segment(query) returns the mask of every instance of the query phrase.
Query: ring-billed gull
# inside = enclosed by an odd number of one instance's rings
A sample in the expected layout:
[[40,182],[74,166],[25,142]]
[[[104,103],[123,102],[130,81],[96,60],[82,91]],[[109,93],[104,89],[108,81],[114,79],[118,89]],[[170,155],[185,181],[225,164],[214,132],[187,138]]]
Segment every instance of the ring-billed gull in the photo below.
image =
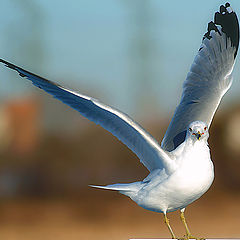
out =
[[141,127],[125,114],[92,98],[70,90],[1,59],[0,61],[10,68],[17,71],[20,75],[32,81],[32,83],[78,111],[84,116],[109,131],[130,148],[151,173],[142,181],[125,184],[116,184],[105,186],[92,186],[99,188],[115,190],[129,197],[140,206],[146,209],[164,214],[164,218],[172,238],[176,238],[169,223],[166,213],[180,209],[180,216],[186,230],[186,238],[193,238],[185,221],[184,211],[186,206],[202,196],[210,187],[214,178],[214,170],[207,141],[209,135],[208,131],[214,114],[223,96],[230,87],[232,82],[232,72],[239,44],[239,27],[237,17],[229,4],[220,7],[220,11],[215,13],[214,21],[209,23],[207,32],[204,36],[200,48],[184,83],[181,101],[168,128],[161,145]]

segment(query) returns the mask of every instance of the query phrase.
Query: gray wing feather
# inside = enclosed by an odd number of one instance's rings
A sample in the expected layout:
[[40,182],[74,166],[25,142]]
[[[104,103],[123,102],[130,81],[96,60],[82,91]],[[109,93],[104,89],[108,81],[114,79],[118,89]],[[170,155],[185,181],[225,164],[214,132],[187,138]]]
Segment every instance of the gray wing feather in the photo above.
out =
[[20,76],[25,77],[29,80],[31,80],[34,85],[42,89],[69,106],[80,112],[85,117],[106,129],[110,132],[131,149],[139,158],[146,168],[150,171],[161,168],[171,169],[169,167],[173,162],[168,155],[160,146],[155,139],[129,117],[125,114],[117,110],[102,103],[96,99],[74,92],[59,85],[23,69],[4,60],[0,59],[0,62],[4,63],[8,67],[18,72]]
[[[201,46],[183,85],[183,91],[180,103],[176,109],[174,115],[161,144],[162,148],[168,151],[172,151],[182,143],[185,139],[187,128],[191,122],[199,120],[205,122],[209,128],[215,112],[223,96],[230,87],[232,82],[232,75],[231,75],[235,61],[235,58],[238,47],[239,37],[239,30],[237,18],[234,12],[228,12],[225,6],[226,13],[216,13],[215,18],[215,23],[211,22],[208,27],[208,31],[205,35]],[[227,16],[227,20],[223,18]],[[216,26],[218,22],[220,26]],[[220,17],[220,23],[218,15]]]

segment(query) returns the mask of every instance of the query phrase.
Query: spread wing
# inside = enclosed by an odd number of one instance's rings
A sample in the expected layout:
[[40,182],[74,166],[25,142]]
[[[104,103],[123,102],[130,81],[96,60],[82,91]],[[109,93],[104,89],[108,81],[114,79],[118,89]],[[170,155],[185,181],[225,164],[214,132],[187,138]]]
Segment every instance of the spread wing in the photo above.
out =
[[176,109],[173,117],[161,144],[162,148],[168,151],[172,151],[185,140],[186,130],[191,122],[199,120],[205,122],[209,127],[215,112],[223,96],[230,87],[232,82],[232,72],[238,48],[239,40],[239,26],[236,14],[231,8],[229,3],[224,4],[226,5],[220,7],[220,12],[216,12],[215,15],[214,22],[210,22],[208,25],[208,32],[204,35],[202,44],[188,74],[183,86],[183,91],[180,103]]
[[21,77],[25,77],[29,80],[36,86],[42,89],[69,106],[80,112],[85,117],[106,129],[110,132],[126,145],[134,152],[149,171],[153,171],[154,169],[171,168],[173,162],[168,155],[159,145],[153,137],[149,135],[146,131],[125,114],[115,109],[104,104],[93,98],[74,92],[59,85],[23,69],[4,60],[0,59],[0,62],[4,63],[8,67],[18,72]]

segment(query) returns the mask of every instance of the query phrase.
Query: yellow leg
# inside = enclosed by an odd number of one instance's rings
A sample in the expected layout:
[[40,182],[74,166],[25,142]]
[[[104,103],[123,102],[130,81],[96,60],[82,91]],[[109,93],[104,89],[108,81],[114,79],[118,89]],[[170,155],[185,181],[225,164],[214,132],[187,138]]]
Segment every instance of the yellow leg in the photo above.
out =
[[188,227],[186,221],[184,214],[185,209],[181,209],[181,212],[180,217],[183,223],[186,230],[186,237],[183,238],[186,239],[193,239],[202,240],[205,238],[197,238],[193,236],[190,232]]
[[189,230],[189,228],[188,228],[184,214],[184,210],[186,209],[181,209],[181,213],[180,216],[181,220],[183,223],[186,230],[186,236],[188,239],[192,238],[196,238],[194,237],[193,237]]
[[172,238],[172,239],[176,239],[176,238],[175,234],[174,234],[172,229],[169,223],[169,219],[167,217],[165,213],[164,214],[164,221],[166,224],[171,234]]

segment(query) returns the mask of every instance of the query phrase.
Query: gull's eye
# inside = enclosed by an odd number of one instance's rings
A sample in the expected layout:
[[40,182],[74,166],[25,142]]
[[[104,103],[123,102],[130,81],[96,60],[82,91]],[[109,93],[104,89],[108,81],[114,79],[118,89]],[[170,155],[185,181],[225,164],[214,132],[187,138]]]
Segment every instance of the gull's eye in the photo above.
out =
[[207,127],[204,127],[205,132],[207,129]]
[[189,131],[192,132],[192,128],[189,128]]

